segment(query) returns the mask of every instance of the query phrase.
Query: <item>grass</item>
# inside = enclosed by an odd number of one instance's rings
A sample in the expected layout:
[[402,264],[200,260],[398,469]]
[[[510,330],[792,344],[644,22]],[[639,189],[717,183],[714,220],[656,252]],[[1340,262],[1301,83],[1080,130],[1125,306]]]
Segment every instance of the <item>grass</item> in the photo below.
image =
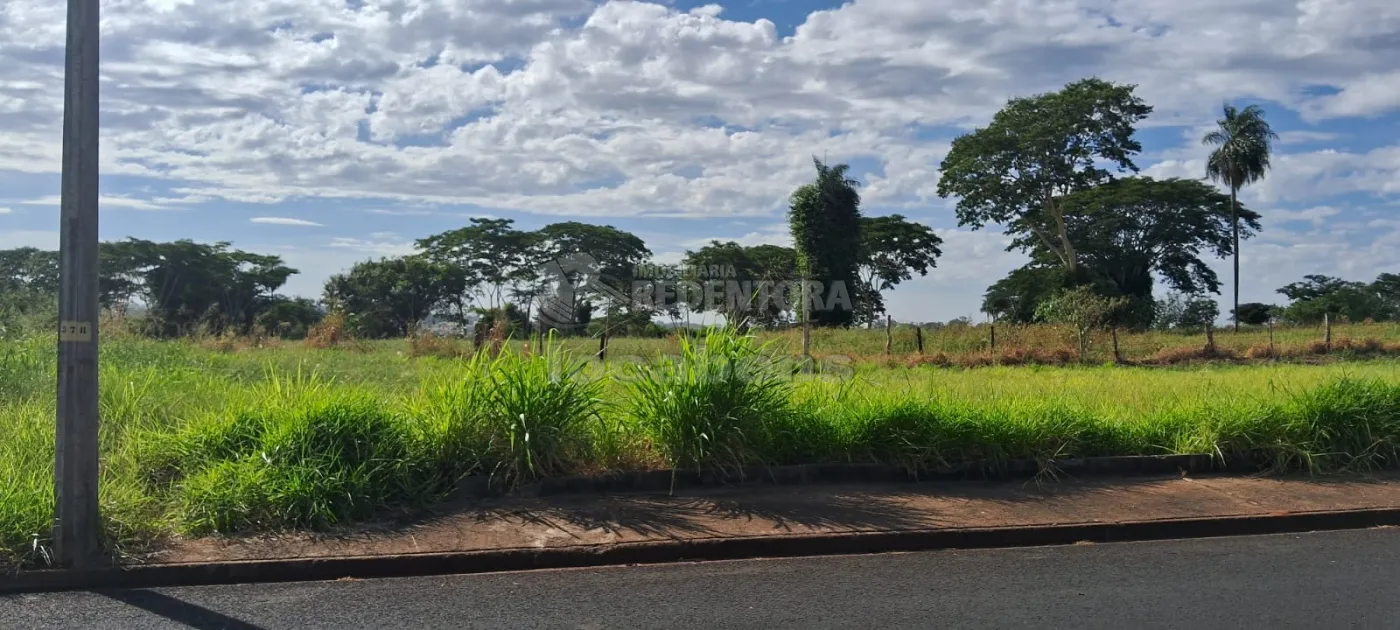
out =
[[[415,511],[445,495],[464,475],[482,475],[505,487],[546,476],[624,470],[813,462],[873,462],[923,468],[963,463],[1118,454],[1214,453],[1226,458],[1259,457],[1279,470],[1330,471],[1394,466],[1400,461],[1400,374],[1393,360],[1378,358],[1314,365],[1269,362],[1168,367],[994,365],[973,370],[857,360],[849,374],[807,374],[767,358],[787,350],[780,337],[752,339],[723,335],[704,340],[653,340],[664,357],[639,365],[625,359],[603,365],[567,350],[578,341],[551,344],[546,352],[512,343],[498,354],[413,352],[410,341],[341,345],[276,344],[238,349],[239,344],[111,338],[102,345],[102,506],[108,547],[118,554],[139,552],[168,536],[327,528],[359,520]],[[0,564],[44,565],[52,511],[54,339],[29,336],[0,342]]]
[[[909,358],[917,354],[917,338],[922,337],[925,357],[945,356],[948,363],[965,366],[1009,362],[1017,364],[1035,361],[1059,364],[1075,357],[1075,333],[1066,327],[1050,325],[990,325],[985,323],[972,326],[953,325],[937,329],[925,328],[918,336],[911,325],[896,324],[890,335],[891,357]],[[1203,332],[1150,331],[1137,333],[1122,331],[1119,335],[1120,356],[1127,362],[1172,363],[1199,358],[1208,340]],[[815,329],[811,335],[811,352],[817,356],[843,355],[859,362],[885,362],[886,333],[882,326],[875,329]],[[1343,357],[1383,354],[1400,355],[1400,322],[1333,324],[1333,352]],[[1299,358],[1326,353],[1326,330],[1320,326],[1280,326],[1273,332],[1273,353],[1280,358]],[[1213,331],[1216,348],[1224,356],[1267,358],[1271,346],[1268,328],[1245,326],[1238,334],[1228,329]],[[680,337],[663,338],[612,338],[608,344],[608,357],[649,357],[681,354]],[[787,355],[799,355],[802,346],[800,329],[756,332],[757,342],[775,352]],[[1111,332],[1102,330],[1092,333],[1088,359],[1091,363],[1113,360]],[[591,356],[598,351],[598,339],[573,337],[562,341],[577,356]],[[412,352],[407,341],[372,342],[397,351]],[[1014,361],[985,361],[988,356],[1010,359]],[[447,345],[460,353],[462,344]]]

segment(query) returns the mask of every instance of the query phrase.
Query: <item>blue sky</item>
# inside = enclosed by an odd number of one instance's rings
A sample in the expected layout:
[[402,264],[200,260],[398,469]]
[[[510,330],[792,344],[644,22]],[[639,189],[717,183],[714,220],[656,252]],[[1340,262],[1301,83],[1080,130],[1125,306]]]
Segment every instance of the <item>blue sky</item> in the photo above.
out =
[[[984,287],[1024,261],[995,226],[976,232],[958,228],[949,201],[935,196],[938,168],[951,137],[987,120],[1008,97],[1049,90],[1086,75],[1133,83],[1156,111],[1139,133],[1146,149],[1137,162],[1151,176],[1201,177],[1206,149],[1198,143],[1225,103],[1261,103],[1281,136],[1272,175],[1241,198],[1264,216],[1264,232],[1243,247],[1244,300],[1278,301],[1275,289],[1310,272],[1368,280],[1400,262],[1400,9],[1389,1],[1317,2],[1166,0],[984,3],[972,0],[856,0],[850,3],[746,0],[731,3],[435,0],[253,0],[237,3],[135,0],[103,7],[102,237],[231,241],[239,248],[280,255],[300,271],[284,292],[314,297],[327,276],[366,258],[410,252],[414,239],[463,225],[472,216],[509,217],[527,229],[566,219],[605,223],[638,233],[665,262],[711,239],[787,243],[782,207],[787,193],[811,176],[811,155],[849,163],[863,185],[866,214],[900,213],[931,225],[945,240],[945,255],[931,275],[904,284],[886,299],[896,320],[927,321],[976,315]],[[46,0],[7,0],[0,22],[0,245],[56,247],[64,7]]]

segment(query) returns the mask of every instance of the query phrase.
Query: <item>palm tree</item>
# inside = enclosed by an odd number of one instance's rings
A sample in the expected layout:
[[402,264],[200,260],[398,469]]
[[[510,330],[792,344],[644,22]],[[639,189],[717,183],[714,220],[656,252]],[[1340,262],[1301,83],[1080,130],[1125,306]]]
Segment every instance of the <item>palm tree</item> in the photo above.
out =
[[1203,144],[1216,147],[1207,160],[1206,174],[1211,180],[1229,185],[1231,198],[1231,217],[1233,233],[1234,279],[1234,330],[1239,330],[1239,318],[1238,314],[1240,282],[1239,265],[1240,250],[1237,193],[1243,186],[1262,180],[1270,167],[1272,143],[1278,136],[1264,119],[1264,112],[1258,105],[1250,105],[1241,110],[1229,104],[1223,106],[1223,118],[1217,121],[1218,128],[1203,136]]

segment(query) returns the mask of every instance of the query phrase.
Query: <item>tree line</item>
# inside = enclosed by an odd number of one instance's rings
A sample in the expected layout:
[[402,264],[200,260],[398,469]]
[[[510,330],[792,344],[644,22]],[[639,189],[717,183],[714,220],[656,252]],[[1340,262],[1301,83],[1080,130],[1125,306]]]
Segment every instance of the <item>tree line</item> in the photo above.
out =
[[[428,322],[489,327],[504,323],[513,335],[549,326],[567,333],[661,334],[657,319],[680,322],[693,313],[713,313],[741,326],[779,327],[809,318],[817,327],[874,324],[886,314],[884,295],[903,282],[930,273],[942,254],[942,240],[930,227],[899,215],[863,216],[858,184],[846,165],[814,159],[814,178],[791,193],[787,208],[793,246],[715,241],[685,253],[680,265],[659,264],[642,238],[611,226],[566,221],[523,231],[510,219],[474,218],[462,227],[419,239],[415,254],[362,261],[328,280],[318,301],[276,294],[293,273],[280,258],[236,250],[228,243],[118,241],[101,244],[102,305],[117,310],[136,300],[146,308],[142,330],[155,336],[178,336],[201,330],[302,335],[329,310],[342,313],[354,334],[370,338],[403,336]],[[1238,303],[1240,243],[1259,233],[1260,216],[1237,201],[1239,189],[1266,176],[1275,135],[1259,107],[1224,107],[1222,119],[1201,141],[1213,148],[1201,180],[1138,176],[1136,127],[1154,111],[1129,86],[1092,78],[1067,84],[1062,90],[1009,100],[988,124],[955,138],[942,164],[936,193],[954,200],[958,225],[978,229],[999,224],[1012,238],[1009,250],[1026,253],[1030,261],[988,287],[980,310],[999,322],[1085,321],[1084,307],[1103,311],[1091,319],[1129,328],[1194,328],[1216,320],[1221,283],[1207,259],[1233,258],[1235,296],[1229,313],[1237,326],[1279,321],[1310,323],[1329,315],[1358,321],[1400,319],[1400,277],[1385,273],[1369,284],[1313,275],[1278,290],[1291,301],[1287,306]],[[31,304],[51,304],[58,280],[56,252],[20,249],[0,252],[0,291],[11,317]],[[789,290],[839,286],[850,300],[811,310],[806,300],[708,299],[658,285],[698,286],[714,280],[718,269],[729,293],[745,294],[766,283]],[[1159,277],[1169,292],[1163,300],[1155,297]],[[606,294],[636,297],[641,292],[649,299],[604,299]],[[604,291],[573,291],[582,285]]]

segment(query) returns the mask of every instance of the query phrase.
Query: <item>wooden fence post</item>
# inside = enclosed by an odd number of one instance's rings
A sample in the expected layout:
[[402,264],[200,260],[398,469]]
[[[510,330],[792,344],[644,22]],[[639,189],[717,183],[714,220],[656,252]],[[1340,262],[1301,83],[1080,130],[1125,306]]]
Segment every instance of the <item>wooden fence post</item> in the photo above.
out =
[[1123,363],[1120,351],[1118,331],[1116,326],[1112,326],[1111,330],[1113,350],[1113,354],[1115,363]]
[[802,297],[803,301],[802,322],[802,353],[804,361],[804,368],[810,367],[811,354],[810,349],[811,321],[810,323],[810,308],[808,292],[809,288],[807,283],[804,278]]
[[915,326],[915,338],[917,355],[923,355],[924,351],[922,329],[922,325]]
[[600,332],[600,344],[597,356],[599,360],[605,362],[607,349],[608,335],[606,328]]
[[886,334],[885,347],[885,352],[886,356],[892,356],[892,316],[887,315],[887,319],[885,329]]
[[1275,343],[1274,323],[1272,320],[1268,322],[1269,340],[1269,354],[1270,358],[1275,359],[1277,358]]
[[1332,332],[1332,324],[1329,312],[1324,314],[1325,336],[1325,342],[1326,352],[1330,353],[1332,349],[1332,341],[1333,337]]
[[1206,322],[1204,328],[1207,340],[1204,350],[1207,356],[1213,356],[1216,352],[1216,346],[1213,331],[1213,322]]
[[994,355],[996,351],[996,330],[995,325],[993,322],[990,326],[990,353]]

